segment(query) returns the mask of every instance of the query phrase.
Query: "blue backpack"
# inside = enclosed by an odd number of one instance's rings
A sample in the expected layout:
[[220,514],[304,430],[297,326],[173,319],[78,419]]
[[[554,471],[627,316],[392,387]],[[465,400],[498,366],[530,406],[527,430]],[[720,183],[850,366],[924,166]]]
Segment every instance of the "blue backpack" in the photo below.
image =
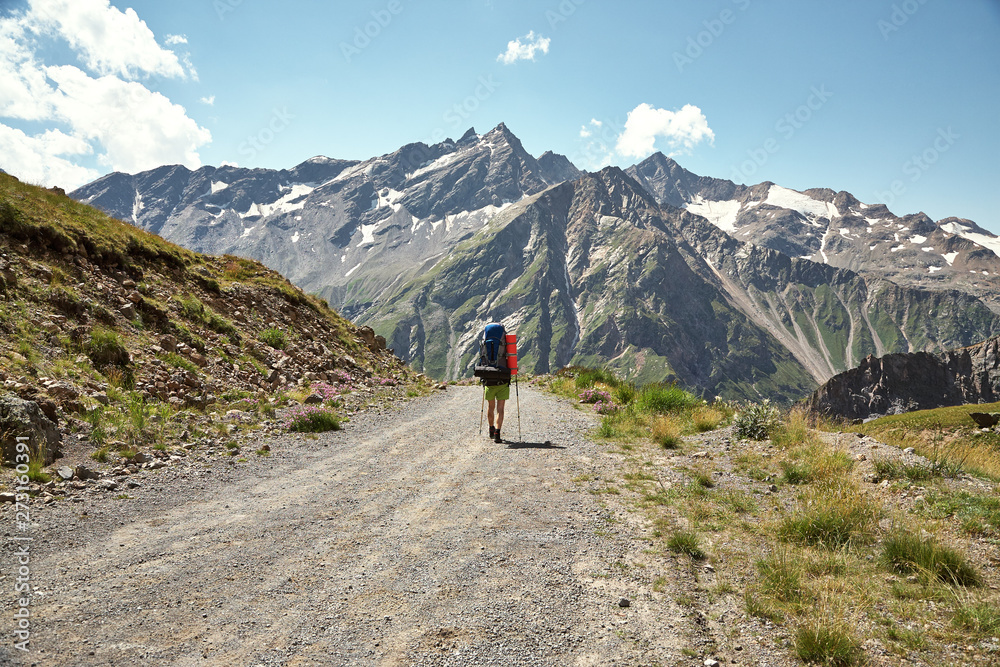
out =
[[506,338],[506,331],[503,325],[499,323],[489,323],[484,329],[480,345],[480,357],[473,374],[487,384],[498,384],[510,382],[511,372],[507,365]]

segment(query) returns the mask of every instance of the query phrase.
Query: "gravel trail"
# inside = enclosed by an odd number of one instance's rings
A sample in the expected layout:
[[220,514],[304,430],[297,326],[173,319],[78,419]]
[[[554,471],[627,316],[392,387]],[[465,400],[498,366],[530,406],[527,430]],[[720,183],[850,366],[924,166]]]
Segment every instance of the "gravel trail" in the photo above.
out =
[[[481,391],[478,387],[453,387],[382,412],[356,415],[344,430],[314,437],[290,436],[269,440],[274,455],[240,464],[191,462],[150,474],[127,500],[110,493],[88,495],[83,502],[33,506],[32,576],[35,587],[30,654],[0,646],[0,663],[50,665],[587,665],[702,664],[692,647],[714,644],[699,613],[673,602],[681,589],[691,592],[694,576],[687,561],[650,556],[641,518],[630,517],[608,497],[589,493],[580,480],[611,479],[618,458],[585,437],[596,421],[566,401],[522,387],[520,391],[522,443],[517,442],[516,402],[509,401],[504,445],[478,434]],[[14,546],[5,538],[3,587],[8,590]],[[12,509],[4,508],[5,535],[14,535]]]

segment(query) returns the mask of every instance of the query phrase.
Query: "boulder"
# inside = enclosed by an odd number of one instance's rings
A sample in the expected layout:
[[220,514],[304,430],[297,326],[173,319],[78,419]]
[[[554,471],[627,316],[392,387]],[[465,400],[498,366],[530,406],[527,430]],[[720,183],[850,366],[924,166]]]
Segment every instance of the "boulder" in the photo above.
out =
[[78,465],[75,469],[75,476],[80,480],[99,479],[101,474],[83,465]]
[[33,455],[37,456],[47,465],[60,455],[61,435],[55,423],[44,415],[38,403],[20,398],[12,394],[0,395],[0,435],[2,439],[3,461],[14,463],[17,451],[18,437],[23,436],[28,438],[28,444]]
[[811,410],[818,413],[849,419],[862,419],[877,415],[894,414],[906,411],[976,403],[990,403],[1000,401],[1000,337],[995,337],[976,345],[935,354],[925,352],[889,354],[879,358],[870,355],[855,368],[836,375],[814,392],[807,402]]
[[968,414],[978,426],[982,428],[991,428],[1000,423],[1000,413],[994,412],[988,413],[972,412]]

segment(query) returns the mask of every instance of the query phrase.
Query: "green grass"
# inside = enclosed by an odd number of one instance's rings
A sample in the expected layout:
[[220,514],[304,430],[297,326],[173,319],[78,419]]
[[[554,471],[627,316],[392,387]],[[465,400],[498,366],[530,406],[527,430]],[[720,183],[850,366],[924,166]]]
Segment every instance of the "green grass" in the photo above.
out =
[[899,531],[886,537],[882,543],[881,562],[892,571],[903,574],[918,573],[933,577],[947,584],[963,586],[978,586],[981,582],[981,577],[968,561],[955,549],[939,544],[933,539],[922,540],[919,536],[903,531]]
[[927,494],[923,512],[932,518],[941,519],[952,517],[957,519],[963,532],[975,537],[1000,538],[1000,500],[995,491],[993,495],[972,494],[966,491],[953,492],[937,491]]
[[1000,412],[1000,403],[956,406],[911,412],[883,417],[861,425],[844,427],[844,430],[866,434],[884,443],[901,448],[914,447],[917,453],[929,459],[933,476],[953,476],[963,471],[1000,482],[1000,432],[981,432],[968,416],[969,412]]
[[102,327],[96,327],[91,331],[91,335],[85,346],[86,353],[95,367],[102,370],[110,366],[126,367],[129,363],[129,353],[118,334],[112,330]]
[[341,427],[340,420],[335,413],[327,410],[320,409],[316,410],[311,410],[293,417],[288,426],[289,431],[307,433],[315,433],[339,430]]
[[642,387],[635,396],[634,403],[639,411],[652,414],[664,414],[688,410],[703,404],[701,400],[690,393],[674,385],[653,384]]
[[803,505],[796,513],[785,517],[779,522],[777,533],[781,539],[808,545],[832,548],[870,543],[874,540],[881,511],[868,497],[849,484],[843,484],[826,488],[807,496]]
[[707,556],[700,544],[700,540],[698,536],[695,532],[683,530],[677,530],[667,539],[667,547],[674,552],[687,555],[693,559],[698,560],[704,560]]
[[275,328],[269,328],[260,332],[259,339],[266,344],[275,349],[284,350],[287,344],[287,340],[283,331]]
[[798,627],[794,641],[796,655],[806,663],[828,665],[835,667],[848,667],[861,663],[862,653],[860,643],[847,629],[827,620],[816,620]]
[[803,581],[803,565],[800,560],[794,558],[785,550],[778,550],[765,558],[757,561],[756,566],[759,577],[759,588],[760,592],[779,602],[794,605],[800,605],[810,597]]
[[979,602],[962,600],[956,608],[951,622],[956,628],[969,633],[976,637],[985,638],[997,637],[1000,633],[1000,607],[994,604],[986,602]]
[[918,463],[914,464],[908,464],[895,459],[883,458],[875,458],[872,462],[874,473],[878,481],[904,479],[914,482],[928,480],[934,476],[934,469],[930,466]]

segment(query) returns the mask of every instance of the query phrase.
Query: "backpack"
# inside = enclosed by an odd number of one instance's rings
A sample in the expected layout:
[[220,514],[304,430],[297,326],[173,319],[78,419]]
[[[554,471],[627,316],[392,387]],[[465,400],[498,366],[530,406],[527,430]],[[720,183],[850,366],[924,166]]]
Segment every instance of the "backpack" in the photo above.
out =
[[510,383],[511,373],[507,362],[506,331],[503,325],[499,323],[489,323],[484,329],[480,344],[480,358],[474,369],[474,375],[480,378],[484,384],[491,385]]

